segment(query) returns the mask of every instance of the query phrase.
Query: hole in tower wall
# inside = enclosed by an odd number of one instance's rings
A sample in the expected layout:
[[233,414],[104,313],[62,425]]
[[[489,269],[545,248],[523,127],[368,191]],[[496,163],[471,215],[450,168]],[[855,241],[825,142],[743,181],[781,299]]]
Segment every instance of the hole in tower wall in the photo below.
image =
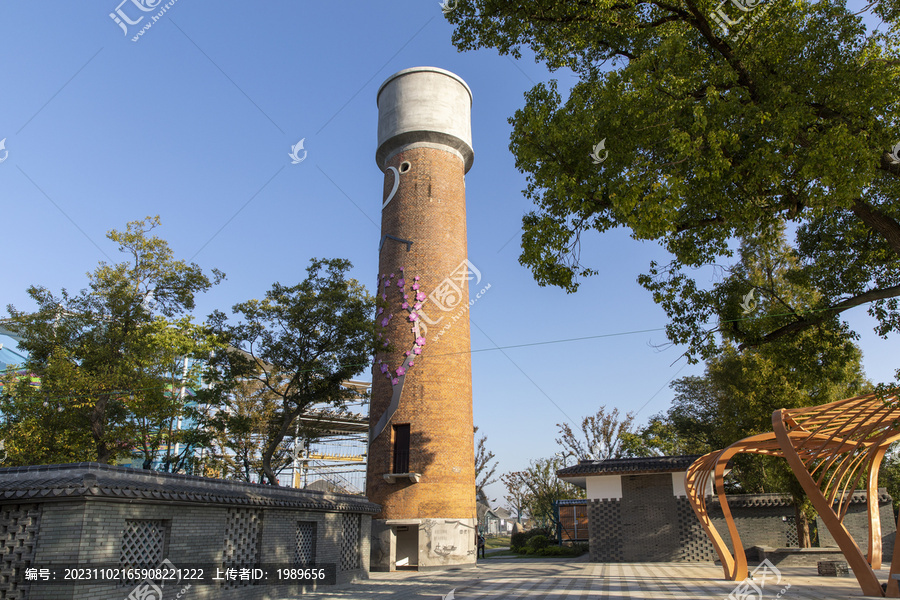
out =
[[411,166],[411,162],[405,161],[400,165],[399,170],[400,173],[404,173],[410,170]]

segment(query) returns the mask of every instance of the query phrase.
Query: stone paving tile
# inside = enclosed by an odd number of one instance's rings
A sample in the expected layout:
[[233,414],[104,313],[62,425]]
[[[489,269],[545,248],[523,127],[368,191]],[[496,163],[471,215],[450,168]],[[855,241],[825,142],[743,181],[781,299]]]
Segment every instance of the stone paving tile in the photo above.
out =
[[[637,599],[658,600],[678,599],[728,600],[736,586],[735,582],[723,581],[721,568],[710,563],[589,563],[585,558],[575,560],[507,559],[491,559],[480,562],[477,568],[427,573],[408,572],[392,573],[372,573],[368,580],[303,595],[304,600],[399,600],[426,599],[439,600],[453,590],[456,600],[629,600]],[[815,567],[787,567],[782,569],[782,582],[766,581],[761,599],[757,594],[732,596],[741,600],[842,600],[862,597],[855,578],[829,578],[817,576]],[[887,580],[887,569],[879,571],[880,579]]]

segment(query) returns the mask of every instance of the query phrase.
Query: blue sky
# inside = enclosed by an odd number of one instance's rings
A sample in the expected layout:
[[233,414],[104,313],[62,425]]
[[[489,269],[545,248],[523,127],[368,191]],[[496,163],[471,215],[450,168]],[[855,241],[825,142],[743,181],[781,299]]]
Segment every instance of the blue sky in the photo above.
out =
[[[518,262],[521,216],[532,208],[521,192],[526,184],[509,151],[510,116],[524,104],[523,94],[536,83],[556,78],[564,90],[576,80],[567,72],[550,73],[527,57],[517,62],[490,51],[457,53],[437,1],[201,3],[179,0],[134,43],[130,38],[150,17],[124,32],[108,15],[118,7],[133,20],[143,14],[128,0],[42,3],[8,0],[0,8],[0,34],[6,54],[0,77],[0,136],[10,154],[0,165],[0,199],[6,260],[0,302],[31,309],[25,289],[32,284],[78,291],[100,260],[121,260],[105,232],[146,216],[160,214],[163,225],[158,231],[180,257],[223,270],[229,279],[198,300],[197,317],[264,294],[273,282],[297,283],[311,257],[344,257],[354,262],[354,275],[371,289],[376,285],[382,174],[375,165],[376,91],[389,74],[423,64],[460,74],[473,91],[472,128],[476,162],[467,176],[469,256],[492,289],[471,308],[475,421],[500,462],[500,472],[521,469],[532,459],[555,453],[556,423],[595,412],[600,405],[638,412],[640,421],[670,406],[672,378],[702,372],[702,365],[686,366],[676,346],[663,351],[665,315],[635,280],[653,259],[667,259],[657,245],[632,241],[624,231],[587,237],[582,257],[600,271],[573,295],[539,286]],[[897,339],[878,339],[863,308],[848,316],[860,336],[868,375],[877,382],[891,378]],[[303,137],[308,156],[293,166],[287,153]],[[500,347],[588,337],[592,339],[496,350]],[[503,493],[497,484],[489,490],[498,499]]]

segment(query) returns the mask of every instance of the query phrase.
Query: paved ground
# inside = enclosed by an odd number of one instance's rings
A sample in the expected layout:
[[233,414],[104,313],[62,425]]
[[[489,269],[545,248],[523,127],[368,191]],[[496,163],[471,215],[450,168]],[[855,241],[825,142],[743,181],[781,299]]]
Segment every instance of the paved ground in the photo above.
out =
[[[453,590],[455,600],[506,600],[522,598],[532,600],[666,599],[755,600],[759,599],[820,600],[863,598],[854,578],[817,577],[815,567],[783,567],[781,583],[766,580],[761,597],[750,587],[735,593],[735,582],[723,581],[721,568],[711,565],[683,563],[606,564],[588,562],[583,558],[570,560],[512,559],[498,558],[481,561],[477,568],[446,572],[424,573],[411,572],[391,573],[372,573],[369,580],[303,595],[303,600],[387,600],[428,599],[439,600]],[[887,569],[880,572],[882,580],[887,580]]]

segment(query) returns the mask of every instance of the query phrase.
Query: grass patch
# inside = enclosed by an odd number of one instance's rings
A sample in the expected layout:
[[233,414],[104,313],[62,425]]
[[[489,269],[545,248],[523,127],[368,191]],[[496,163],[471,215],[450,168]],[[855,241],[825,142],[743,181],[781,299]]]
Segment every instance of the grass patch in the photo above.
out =
[[478,558],[481,560],[496,558],[517,558],[521,556],[512,551],[507,549],[508,550],[502,550],[495,552],[487,553],[484,558]]
[[588,552],[589,548],[588,544],[584,543],[579,543],[572,546],[564,546],[550,545],[544,546],[541,544],[530,545],[516,548],[513,553],[523,557],[576,557]]
[[500,536],[494,537],[486,538],[485,543],[485,547],[489,549],[505,547],[510,547],[510,536]]

